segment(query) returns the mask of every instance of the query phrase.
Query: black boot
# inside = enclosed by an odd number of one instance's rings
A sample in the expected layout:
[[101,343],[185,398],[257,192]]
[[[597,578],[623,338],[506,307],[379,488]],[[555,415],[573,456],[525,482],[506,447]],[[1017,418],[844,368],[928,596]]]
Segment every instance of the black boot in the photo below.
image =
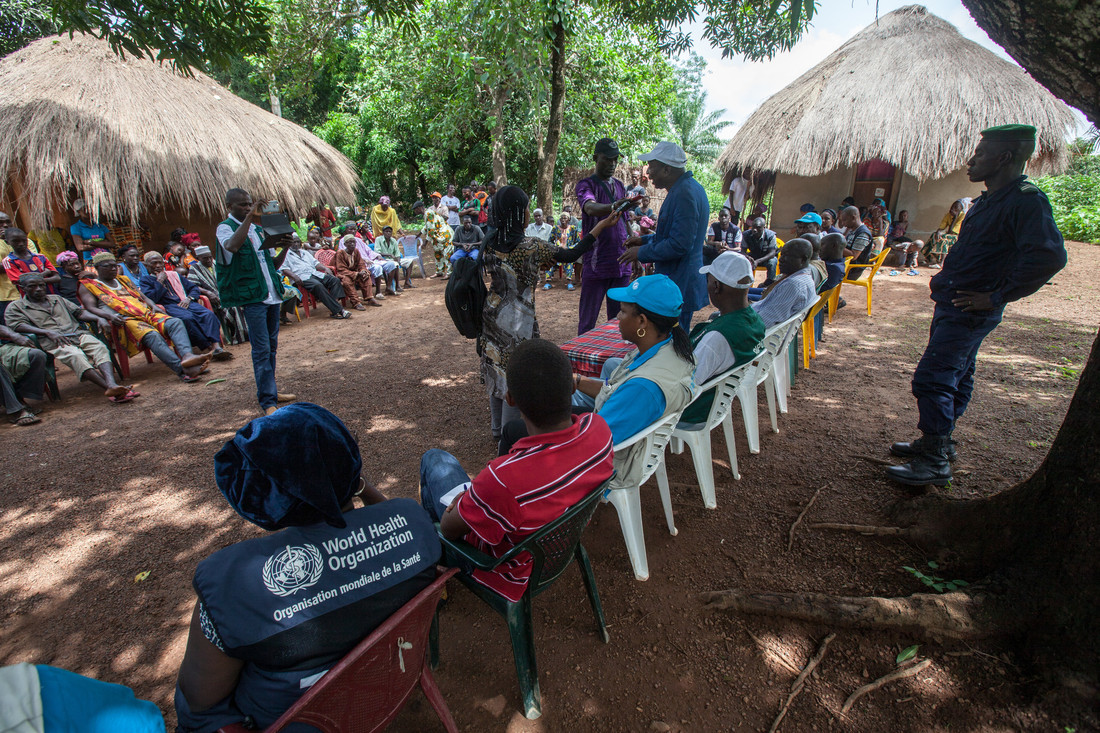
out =
[[[890,453],[895,456],[906,458],[912,458],[922,454],[923,438],[918,438],[911,442],[895,442],[890,447]],[[956,445],[949,433],[946,453],[947,459],[951,462],[955,462],[957,458]]]
[[921,453],[913,458],[908,464],[888,467],[886,471],[887,476],[900,483],[911,486],[920,486],[927,485],[946,486],[952,479],[952,470],[946,454],[951,440],[946,436],[925,436],[920,441]]

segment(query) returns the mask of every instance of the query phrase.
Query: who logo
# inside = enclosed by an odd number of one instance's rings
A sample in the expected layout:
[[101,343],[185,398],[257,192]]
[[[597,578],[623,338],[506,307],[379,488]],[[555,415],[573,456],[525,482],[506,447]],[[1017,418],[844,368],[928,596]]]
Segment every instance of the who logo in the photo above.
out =
[[288,546],[282,551],[270,557],[264,564],[262,576],[264,584],[270,592],[278,596],[287,596],[314,585],[319,579],[323,570],[323,560],[319,549],[309,543],[301,546]]

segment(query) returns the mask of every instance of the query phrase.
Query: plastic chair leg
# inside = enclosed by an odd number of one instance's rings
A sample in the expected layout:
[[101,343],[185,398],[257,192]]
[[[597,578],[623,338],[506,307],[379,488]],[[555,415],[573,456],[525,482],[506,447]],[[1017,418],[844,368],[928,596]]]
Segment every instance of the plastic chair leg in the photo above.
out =
[[436,683],[427,663],[421,669],[420,685],[427,699],[443,725],[447,733],[459,733],[459,730]]
[[519,602],[509,603],[505,614],[509,631],[525,717],[529,719],[538,719],[541,715],[541,695],[539,687],[532,626],[530,597],[526,594]]
[[749,449],[751,454],[758,454],[760,450],[757,397],[757,390],[755,386],[746,385],[738,389],[738,399],[741,404],[742,415]]
[[809,369],[810,365],[810,352],[813,339],[813,327],[812,323],[810,324],[809,333],[807,333],[807,325],[805,322],[802,327],[802,347],[803,369]]
[[787,352],[780,355],[785,360],[781,367],[778,356],[769,377],[769,380],[773,386],[777,406],[780,414],[787,414],[787,393],[790,382],[789,373],[789,368],[785,362],[788,357]]
[[774,383],[770,380],[765,380],[765,390],[767,398],[772,429],[773,432],[779,433],[776,407],[776,393]]
[[709,431],[697,431],[686,439],[690,448],[694,468],[705,508],[710,509],[716,509],[716,501],[710,443],[711,437]]
[[662,455],[662,459],[655,472],[666,520],[670,534],[674,536],[678,534],[674,521],[674,517],[672,509],[670,493],[665,465]]
[[647,580],[649,576],[648,566],[641,520],[640,497],[640,490],[637,486],[629,489],[611,489],[608,498],[617,511],[628,553],[636,579],[642,581]]
[[578,543],[575,553],[575,559],[580,570],[590,604],[596,619],[599,634],[604,643],[609,643],[609,635],[593,572],[587,552],[582,545]]
[[867,313],[870,317],[872,313],[872,282],[869,281],[866,285],[867,297]]
[[669,450],[674,454],[682,454],[684,449],[684,440],[674,436],[670,439],[669,446]]
[[439,652],[439,630],[438,607],[433,614],[432,621],[429,631],[429,655],[428,657],[430,668],[434,670],[438,667],[440,655]]
[[741,479],[738,467],[734,429],[732,418],[732,413],[728,413],[723,421],[723,429],[733,477],[736,481]]

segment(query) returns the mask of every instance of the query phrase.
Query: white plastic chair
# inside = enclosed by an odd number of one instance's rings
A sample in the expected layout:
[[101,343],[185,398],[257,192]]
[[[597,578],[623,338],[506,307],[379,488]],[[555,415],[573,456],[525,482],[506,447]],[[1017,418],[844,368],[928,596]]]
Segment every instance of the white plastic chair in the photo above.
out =
[[721,423],[723,427],[732,473],[735,480],[740,480],[731,411],[733,401],[737,396],[738,385],[754,370],[752,363],[748,362],[721,374],[700,386],[697,399],[711,389],[715,389],[714,399],[706,421],[695,425],[677,425],[673,433],[670,449],[675,453],[682,453],[685,444],[689,447],[705,508],[716,509],[715,481],[713,469],[710,432]]
[[786,336],[791,319],[768,329],[762,342],[762,350],[751,363],[752,368],[740,382],[737,389],[737,397],[740,403],[750,453],[756,454],[760,452],[758,414],[757,387],[763,383],[765,387],[773,432],[778,433],[775,380],[773,373],[777,353]]
[[636,579],[643,581],[648,579],[649,573],[641,519],[640,488],[655,472],[670,535],[676,536],[677,532],[674,522],[668,482],[664,462],[664,450],[682,413],[675,412],[613,447],[616,452],[645,440],[645,457],[642,474],[637,486],[609,489],[607,499],[616,509],[629,556]]
[[787,399],[790,393],[790,370],[788,350],[792,341],[796,338],[801,326],[813,304],[775,327],[778,331],[786,327],[786,331],[782,343],[776,345],[776,351],[771,376],[779,413],[787,414]]
[[[421,248],[419,238],[415,235],[406,235],[399,239],[403,252],[401,259],[415,257],[420,270],[422,280],[427,278]],[[408,268],[406,268],[406,275],[407,277]]]

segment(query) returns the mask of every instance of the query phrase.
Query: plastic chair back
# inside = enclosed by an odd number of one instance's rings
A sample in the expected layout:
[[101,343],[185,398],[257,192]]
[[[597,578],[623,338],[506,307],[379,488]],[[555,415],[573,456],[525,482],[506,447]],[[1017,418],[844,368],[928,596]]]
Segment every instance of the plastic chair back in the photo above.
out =
[[679,422],[682,411],[672,414],[654,423],[647,428],[614,446],[616,452],[620,451],[641,441],[646,441],[645,456],[642,475],[639,480],[639,486],[643,485],[654,473],[663,461],[665,448],[674,433],[676,424]]
[[403,606],[335,665],[265,732],[270,733],[281,730],[293,722],[304,723],[315,727],[324,733],[370,733],[383,730],[398,714],[418,684],[425,684],[425,691],[448,731],[457,729],[445,705],[440,708],[432,693],[438,691],[427,670],[428,635],[437,606],[447,580],[459,571],[454,567],[437,575],[436,580]]
[[418,242],[418,238],[414,235],[407,235],[400,238],[399,242],[402,248],[403,253],[403,257],[419,257]]
[[590,521],[601,498],[610,481],[603,484],[555,520],[528,538],[519,546],[529,551],[534,559],[528,589],[533,598],[554,582],[567,568],[574,558],[575,550],[585,529]]
[[714,399],[703,430],[708,432],[719,425],[729,413],[741,382],[751,371],[753,367],[752,360],[734,368],[715,377],[699,387],[699,395],[701,396],[711,389],[715,389]]

